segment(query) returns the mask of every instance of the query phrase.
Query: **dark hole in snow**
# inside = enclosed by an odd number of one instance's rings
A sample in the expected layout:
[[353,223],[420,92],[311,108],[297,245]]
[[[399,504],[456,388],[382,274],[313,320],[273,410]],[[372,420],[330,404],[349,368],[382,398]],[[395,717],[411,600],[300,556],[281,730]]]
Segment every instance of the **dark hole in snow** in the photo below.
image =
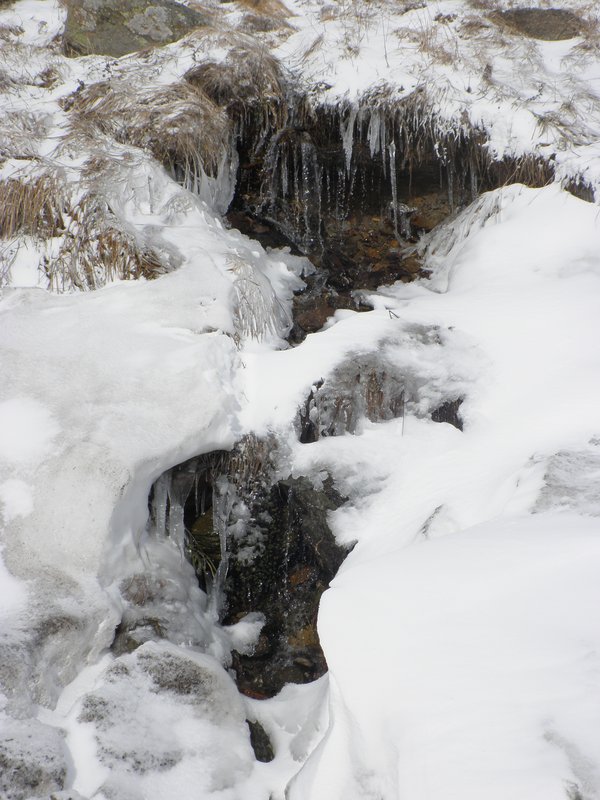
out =
[[[184,536],[186,556],[194,566],[201,585],[212,595],[224,624],[234,624],[251,612],[261,612],[266,620],[253,653],[234,653],[232,665],[240,690],[253,697],[274,696],[287,682],[304,683],[323,675],[327,667],[317,634],[316,623],[319,601],[349,550],[338,546],[329,526],[328,514],[345,502],[328,478],[316,487],[307,477],[278,479],[276,442],[248,436],[230,453],[217,452],[198,457],[173,468],[155,483],[150,500],[152,521],[158,535]],[[132,602],[146,590],[137,586],[123,590]],[[208,544],[214,548],[214,573],[207,574]]]
[[463,422],[460,416],[460,408],[463,401],[462,397],[452,401],[448,401],[444,403],[432,412],[431,417],[434,422],[444,422],[452,425],[462,431],[463,429]]

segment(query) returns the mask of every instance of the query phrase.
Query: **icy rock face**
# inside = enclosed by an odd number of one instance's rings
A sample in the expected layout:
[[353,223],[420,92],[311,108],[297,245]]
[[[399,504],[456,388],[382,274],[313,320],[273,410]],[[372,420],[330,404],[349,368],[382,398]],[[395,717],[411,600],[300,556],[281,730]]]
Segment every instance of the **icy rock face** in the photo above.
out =
[[395,372],[393,365],[383,364],[377,353],[363,355],[341,366],[325,381],[320,381],[314,385],[304,408],[300,411],[298,423],[300,441],[304,443],[314,442],[323,437],[357,432],[363,419],[375,422],[399,417],[404,413],[405,383],[402,375]]
[[[228,620],[235,621],[249,612],[258,611],[264,615],[265,623],[254,651],[248,654],[233,653],[233,663],[239,688],[252,696],[267,697],[277,693],[287,682],[305,683],[323,675],[327,666],[319,641],[316,624],[319,602],[322,594],[336,574],[348,551],[337,544],[329,526],[328,514],[343,504],[343,499],[334,488],[330,479],[317,489],[307,477],[277,481],[251,509],[252,518],[257,518],[263,537],[263,551],[249,563],[234,557],[230,558],[225,589]],[[245,541],[241,536],[238,546]]]
[[472,378],[475,363],[472,358],[464,359],[460,369],[450,375],[445,365],[448,355],[458,343],[454,332],[437,328],[402,324],[403,331],[392,338],[379,342],[376,351],[353,354],[336,367],[330,374],[314,383],[309,395],[296,420],[296,430],[301,443],[315,442],[324,437],[360,433],[363,421],[379,422],[401,417],[407,412],[421,416],[428,416],[436,422],[447,422],[462,430],[462,421],[459,414],[462,398]]
[[62,734],[56,730],[34,720],[21,721],[0,716],[0,796],[6,800],[30,800],[37,797],[47,797],[50,793],[64,789],[67,774],[67,752]]
[[150,3],[132,0],[69,0],[64,43],[65,52],[69,55],[88,55],[93,53],[118,57],[151,46],[163,45],[181,38],[187,32],[208,22],[207,16],[170,0],[156,0]]
[[217,661],[207,655],[181,650],[165,642],[144,644],[131,655],[123,656],[108,666],[96,682],[94,689],[79,700],[77,720],[79,736],[91,737],[94,742],[97,762],[107,776],[99,788],[105,796],[135,800],[151,795],[160,797],[161,787],[181,786],[182,798],[198,797],[210,792],[226,792],[250,774],[254,760],[242,701],[233,682]]
[[[207,596],[200,591],[196,600],[196,614],[222,619],[231,631],[248,623],[261,635],[251,643],[245,635],[239,641],[234,633],[232,663],[240,690],[258,697],[273,696],[288,682],[304,683],[322,675],[327,669],[316,631],[317,610],[320,598],[348,552],[337,545],[328,524],[328,514],[344,502],[329,479],[316,488],[307,477],[281,479],[278,473],[284,461],[275,441],[251,436],[242,440],[230,454],[218,452],[185,462],[161,477],[154,485],[151,502],[152,514],[158,537],[178,544],[194,567]],[[118,632],[117,645],[119,651],[137,647],[142,639],[165,637],[159,603],[149,600],[156,617],[130,603],[126,618],[134,620],[127,632]],[[141,598],[142,605],[146,607],[145,595],[155,590],[136,575],[124,591]]]
[[287,128],[273,136],[263,166],[264,176],[265,212],[268,217],[277,220],[277,225],[286,237],[298,245],[303,252],[308,253],[322,249],[321,234],[321,174],[317,151],[309,134],[305,131],[297,131]]
[[265,129],[258,148],[241,138],[241,176],[233,206],[236,224],[241,223],[239,212],[250,212],[249,229],[256,218],[275,228],[328,272],[328,284],[338,292],[361,286],[374,286],[400,279],[410,281],[419,271],[420,265],[411,256],[407,245],[419,231],[429,230],[458,207],[477,197],[480,178],[474,152],[475,145],[466,133],[453,138],[441,131],[435,136],[425,124],[420,130],[415,109],[421,101],[417,92],[403,108],[389,107],[375,98],[356,105],[321,106],[307,111],[306,97],[289,96],[288,120],[278,128]]

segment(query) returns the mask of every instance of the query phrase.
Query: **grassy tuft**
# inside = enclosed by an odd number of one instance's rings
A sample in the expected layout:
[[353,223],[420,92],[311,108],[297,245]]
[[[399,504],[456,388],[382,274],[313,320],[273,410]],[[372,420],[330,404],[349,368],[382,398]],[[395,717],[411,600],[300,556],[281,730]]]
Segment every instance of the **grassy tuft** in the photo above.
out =
[[30,181],[11,179],[0,182],[0,203],[2,210],[0,217],[0,239],[10,239],[19,234],[24,234],[45,239],[59,235],[65,228],[64,216],[66,200],[62,186],[53,175],[44,174]]
[[186,82],[163,87],[152,85],[136,85],[124,80],[98,82],[71,97],[69,107],[76,127],[93,135],[94,129],[112,137],[118,142],[142,148],[159,161],[173,175],[189,189],[202,172],[215,176],[231,142],[231,126],[226,114],[207,96]]

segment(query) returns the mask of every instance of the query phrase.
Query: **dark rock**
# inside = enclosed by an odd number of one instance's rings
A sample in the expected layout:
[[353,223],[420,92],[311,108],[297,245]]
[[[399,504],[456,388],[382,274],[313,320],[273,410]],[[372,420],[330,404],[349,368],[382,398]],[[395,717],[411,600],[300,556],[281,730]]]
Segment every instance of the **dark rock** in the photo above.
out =
[[[305,335],[316,332],[322,329],[328,318],[335,314],[336,306],[332,305],[328,297],[322,297],[315,300],[311,300],[308,304],[301,301],[295,303],[294,323],[301,331]],[[304,338],[296,336],[297,339]]]
[[518,8],[495,12],[491,16],[494,21],[501,22],[516,31],[532,38],[551,41],[569,39],[579,36],[583,30],[583,22],[576,14],[569,10],[550,8]]
[[462,397],[455,400],[446,402],[434,411],[431,416],[432,420],[436,422],[444,422],[452,425],[462,431],[463,429],[463,423],[459,413],[462,402]]
[[327,667],[319,642],[316,627],[319,599],[348,553],[335,542],[327,520],[328,513],[343,504],[343,499],[334,489],[331,481],[326,481],[321,489],[316,489],[307,478],[289,478],[278,482],[260,498],[255,497],[252,515],[257,518],[259,508],[263,513],[262,530],[264,534],[263,550],[250,565],[236,558],[235,548],[244,549],[243,539],[235,543],[230,560],[225,588],[228,622],[244,611],[261,611],[266,619],[259,645],[252,655],[234,654],[232,665],[241,691],[252,696],[274,696],[287,682],[304,683],[323,675]]
[[256,758],[259,762],[266,763],[271,762],[275,756],[274,750],[270,739],[260,722],[247,720],[247,722],[250,732],[250,742],[255,754]]
[[[227,625],[237,624],[249,612],[261,612],[266,620],[253,651],[233,654],[232,667],[237,676],[238,689],[250,697],[273,697],[287,682],[304,683],[323,675],[327,667],[317,634],[316,623],[320,598],[349,551],[337,545],[328,523],[328,514],[345,502],[328,478],[318,489],[306,477],[277,480],[277,445],[273,440],[247,436],[229,453],[215,452],[191,460],[173,468],[154,485],[150,500],[150,513],[155,525],[160,525],[165,536],[170,530],[170,503],[176,501],[183,516],[189,561],[195,562],[190,540],[195,529],[211,527],[205,520],[215,506],[214,526],[220,528],[217,540],[226,542],[226,558],[210,581],[196,558],[196,572],[201,586],[212,593],[221,608],[220,619]],[[120,590],[130,600],[116,633],[113,651],[121,654],[135,649],[146,640],[161,637],[161,620],[153,620],[143,602],[157,593],[135,576]],[[158,501],[169,497],[165,508]]]
[[139,0],[68,0],[66,24],[63,43],[66,54],[70,56],[97,54],[117,57],[149,47],[160,46],[177,40],[194,29],[209,23],[209,17],[171,0],[155,0],[151,2]]

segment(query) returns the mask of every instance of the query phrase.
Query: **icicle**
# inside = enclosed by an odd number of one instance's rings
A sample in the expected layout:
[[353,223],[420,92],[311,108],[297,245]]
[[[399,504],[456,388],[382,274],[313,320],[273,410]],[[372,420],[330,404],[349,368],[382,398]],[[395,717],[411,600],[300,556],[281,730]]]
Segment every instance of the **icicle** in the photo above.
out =
[[454,165],[451,159],[448,161],[447,168],[448,192],[448,198],[450,210],[451,214],[454,210]]
[[184,506],[179,497],[179,493],[175,490],[172,483],[169,488],[169,508],[168,531],[169,535],[177,545],[183,555],[185,546]]
[[400,233],[398,227],[398,202],[397,187],[396,164],[396,147],[394,141],[391,141],[388,147],[389,156],[390,176],[392,199],[392,210],[395,236],[398,241],[400,238]]
[[381,112],[377,109],[371,112],[371,117],[369,120],[369,127],[367,131],[367,140],[369,143],[369,150],[372,159],[381,149]]
[[210,589],[209,598],[209,608],[215,619],[219,619],[222,610],[225,597],[224,593],[225,581],[227,576],[229,555],[227,545],[228,526],[236,497],[235,489],[229,482],[225,476],[220,476],[215,483],[213,490],[213,531],[219,538],[221,558],[214,577],[214,581]]
[[304,215],[305,235],[305,243],[308,248],[316,243],[322,248],[320,231],[321,223],[321,198],[320,194],[321,182],[317,153],[312,141],[303,141],[300,147],[302,166],[302,199]]
[[342,142],[345,155],[346,172],[349,173],[351,164],[353,151],[354,131],[356,120],[358,113],[358,108],[352,106],[346,125],[340,120],[340,130],[342,138]]
[[153,487],[153,499],[152,501],[154,521],[156,532],[162,535],[166,535],[167,514],[167,504],[170,481],[169,473],[165,473],[158,478]]
[[385,156],[387,135],[385,115],[383,112],[380,117],[380,122],[379,143],[380,151],[382,155],[383,171],[384,178],[387,178],[386,171],[386,160]]
[[282,199],[287,198],[289,190],[289,171],[288,152],[288,148],[284,146],[280,160],[281,182]]
[[410,217],[416,212],[417,208],[415,207],[411,207],[401,202],[397,207],[398,214],[400,225],[400,232],[403,237],[408,238],[411,234]]
[[472,157],[470,163],[470,178],[471,200],[473,201],[477,199],[478,193],[478,185],[477,172],[475,159],[476,158]]

